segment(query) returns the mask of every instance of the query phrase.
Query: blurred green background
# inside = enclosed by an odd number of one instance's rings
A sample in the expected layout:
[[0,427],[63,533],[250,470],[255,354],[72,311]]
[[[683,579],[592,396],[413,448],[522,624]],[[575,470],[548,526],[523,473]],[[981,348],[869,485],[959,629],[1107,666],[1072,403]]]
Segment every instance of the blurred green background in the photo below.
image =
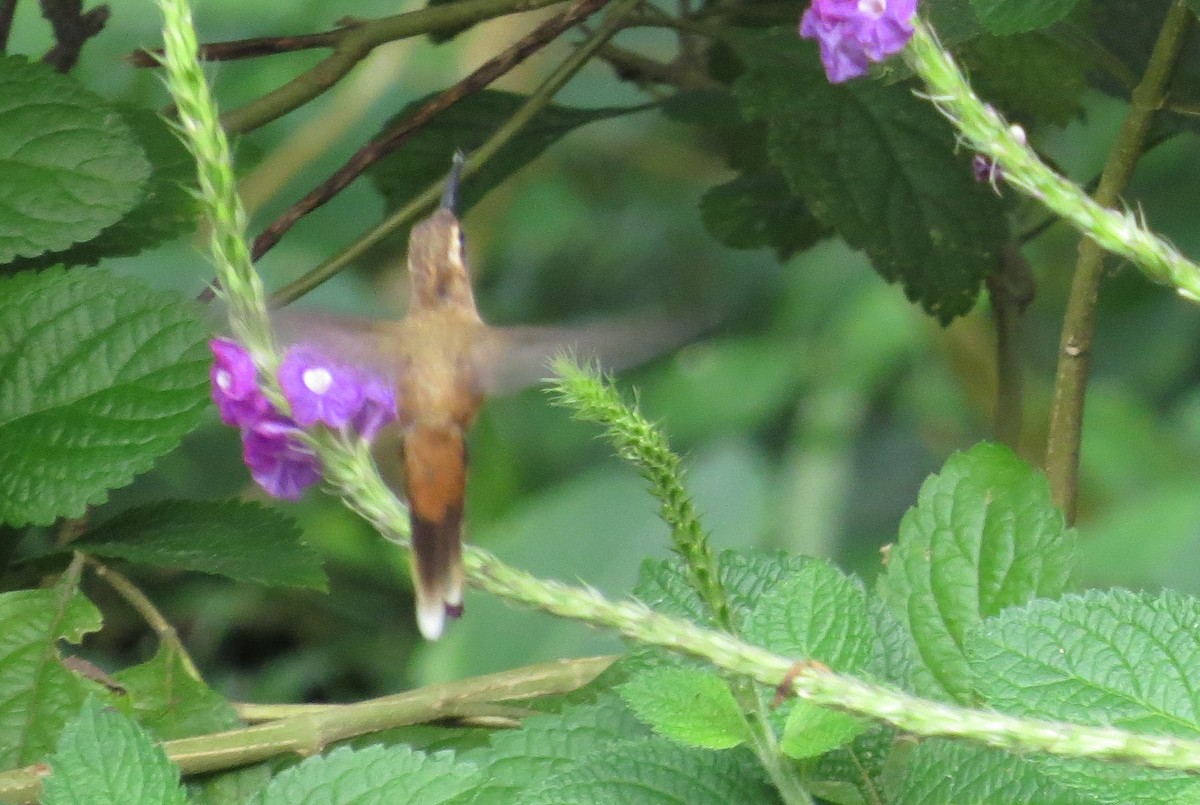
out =
[[[702,192],[732,175],[686,128],[648,110],[577,130],[465,215],[481,309],[492,323],[565,322],[656,304],[717,306],[726,316],[717,330],[619,380],[687,458],[689,483],[717,547],[761,547],[829,556],[870,580],[921,482],[951,453],[988,436],[992,389],[992,331],[985,305],[945,330],[925,318],[859,256],[833,241],[780,265],[768,250],[732,251],[706,235],[696,205]],[[347,700],[557,657],[620,650],[619,641],[573,624],[513,609],[478,593],[469,594],[465,616],[438,645],[422,644],[414,629],[404,559],[336,501],[315,493],[297,505],[280,504],[328,559],[330,594],[265,590],[208,577],[137,572],[137,579],[177,626],[211,684],[232,698],[264,701]],[[1197,310],[1114,262],[1104,288],[1085,433],[1079,584],[1200,589],[1200,409]],[[576,423],[536,389],[487,405],[472,432],[468,536],[523,570],[621,595],[632,587],[642,560],[666,555],[666,530],[634,470],[614,459],[594,428]],[[451,83],[535,24],[536,14],[483,25],[440,47],[421,39],[384,46],[329,95],[237,141],[255,231],[331,171],[406,103]],[[1039,293],[1025,320],[1026,458],[1040,461],[1062,307],[1077,240],[1058,225],[1027,246]],[[109,510],[158,497],[260,496],[241,466],[237,436],[214,415],[149,475],[113,496]],[[120,56],[158,41],[156,9],[144,2],[116,4],[107,31],[87,45],[76,76],[101,94],[157,109],[166,97],[153,71],[128,68]],[[287,235],[259,266],[269,286],[277,288],[355,240],[381,213],[382,201],[362,180]],[[1129,198],[1186,253],[1200,253],[1194,220],[1200,170],[1197,138],[1187,134],[1146,157]],[[375,0],[273,4],[206,0],[197,9],[200,38],[208,41],[324,30],[344,16],[384,16],[403,9]],[[401,254],[380,252],[302,301],[305,306],[376,315],[395,314]],[[1061,131],[1038,132],[1038,145],[1078,180],[1089,180],[1099,168],[1123,107],[1093,94],[1084,117]],[[219,104],[229,110],[283,83],[324,55],[314,51],[210,66]],[[193,296],[212,275],[197,241],[185,239],[108,267]],[[154,642],[138,620],[104,588],[92,587],[108,625],[87,647],[104,666],[118,667],[145,656]],[[643,104],[648,97],[593,63],[558,98],[584,107]],[[33,4],[22,4],[9,52],[40,53],[50,41]],[[560,41],[499,83],[505,89],[527,91],[569,45]],[[631,32],[617,43],[669,58],[672,42],[656,34]]]

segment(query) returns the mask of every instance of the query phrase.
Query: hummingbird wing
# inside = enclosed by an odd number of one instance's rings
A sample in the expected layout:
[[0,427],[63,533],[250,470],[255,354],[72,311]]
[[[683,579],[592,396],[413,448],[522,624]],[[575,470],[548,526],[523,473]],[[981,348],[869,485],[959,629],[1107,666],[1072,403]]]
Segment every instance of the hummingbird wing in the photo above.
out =
[[399,356],[403,351],[403,329],[399,320],[379,319],[330,313],[322,311],[296,310],[272,310],[270,317],[272,331],[278,343],[283,346],[303,343],[312,344],[345,363],[373,370],[389,381],[396,381],[400,368]]
[[655,313],[629,315],[571,327],[522,326],[491,328],[494,337],[477,346],[476,359],[484,393],[491,395],[510,394],[545,380],[551,374],[550,363],[558,354],[568,354],[580,362],[597,361],[607,371],[618,371],[639,365],[686,343],[716,324],[716,317],[695,315],[673,317]]

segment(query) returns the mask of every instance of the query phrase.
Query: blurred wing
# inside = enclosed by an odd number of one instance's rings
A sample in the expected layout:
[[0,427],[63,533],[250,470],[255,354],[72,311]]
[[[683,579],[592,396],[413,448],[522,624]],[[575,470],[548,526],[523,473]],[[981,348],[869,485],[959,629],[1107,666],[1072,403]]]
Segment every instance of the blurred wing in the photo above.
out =
[[659,314],[626,316],[576,327],[507,327],[493,329],[495,337],[479,348],[476,358],[486,395],[510,394],[537,383],[551,376],[550,362],[557,355],[567,353],[580,362],[598,361],[605,370],[616,371],[636,366],[681,346],[715,325],[716,319],[710,316],[685,315],[674,317]]
[[346,363],[371,369],[393,382],[397,380],[401,356],[403,351],[401,321],[333,314],[321,311],[275,310],[270,315],[272,330],[281,349],[299,343],[314,344],[331,356]]

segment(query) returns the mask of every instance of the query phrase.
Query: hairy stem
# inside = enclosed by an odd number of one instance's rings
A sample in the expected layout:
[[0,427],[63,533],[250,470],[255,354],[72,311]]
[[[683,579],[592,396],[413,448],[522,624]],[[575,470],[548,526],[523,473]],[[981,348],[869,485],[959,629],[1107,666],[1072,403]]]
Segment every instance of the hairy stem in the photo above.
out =
[[[1054,502],[1063,509],[1069,525],[1075,521],[1078,493],[1079,465],[1086,386],[1094,336],[1096,309],[1104,256],[1103,248],[1089,237],[1080,241],[1076,266],[1063,323],[1047,444],[1046,470]],[[1130,106],[1104,167],[1093,199],[1105,208],[1114,205],[1127,185],[1143,149],[1146,132],[1153,115],[1161,106],[1192,15],[1183,1],[1171,5],[1154,47],[1144,76],[1132,92]]]

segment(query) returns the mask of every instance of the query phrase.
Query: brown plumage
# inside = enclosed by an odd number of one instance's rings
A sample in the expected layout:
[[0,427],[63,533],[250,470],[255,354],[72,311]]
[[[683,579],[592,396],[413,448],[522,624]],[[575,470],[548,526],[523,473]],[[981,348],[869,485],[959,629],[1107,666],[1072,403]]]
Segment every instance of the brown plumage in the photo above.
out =
[[507,393],[531,384],[548,375],[548,358],[567,350],[586,360],[604,352],[610,368],[635,365],[683,341],[708,325],[708,318],[670,319],[643,316],[581,328],[492,328],[484,324],[476,308],[460,225],[453,209],[461,158],[457,157],[441,207],[411,230],[408,259],[411,288],[409,310],[401,321],[380,321],[325,315],[280,313],[273,317],[277,334],[283,342],[314,341],[352,363],[369,365],[395,381],[403,479],[398,481],[409,503],[413,546],[413,576],[419,629],[427,639],[437,639],[443,633],[446,616],[457,617],[462,614],[464,577],[461,562],[461,536],[467,471],[466,435],[486,394]]

